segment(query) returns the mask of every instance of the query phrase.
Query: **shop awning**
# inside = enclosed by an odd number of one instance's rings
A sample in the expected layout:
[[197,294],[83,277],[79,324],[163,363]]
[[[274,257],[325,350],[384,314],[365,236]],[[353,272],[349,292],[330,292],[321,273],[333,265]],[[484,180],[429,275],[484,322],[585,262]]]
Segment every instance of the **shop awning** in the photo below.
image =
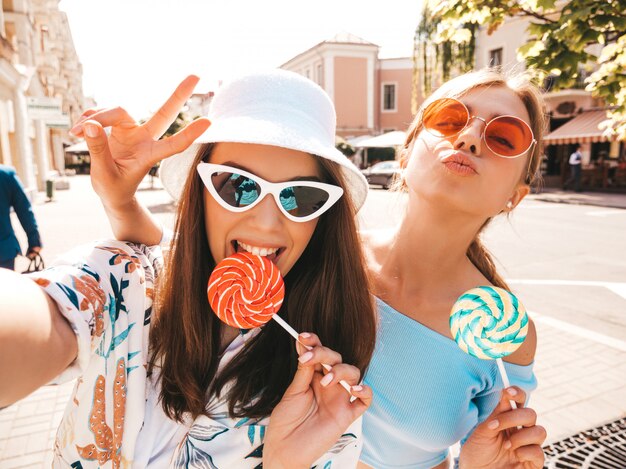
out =
[[81,141],[77,143],[72,145],[65,148],[65,152],[70,153],[86,153],[90,152],[85,141]]
[[594,110],[581,113],[574,118],[544,137],[544,143],[547,145],[554,145],[576,143],[584,143],[609,141],[610,139],[602,134],[604,130],[599,128],[599,124],[608,119],[607,118],[606,110]]
[[394,147],[399,146],[404,144],[406,137],[405,131],[392,131],[387,133],[356,142],[351,144],[357,148],[377,148]]

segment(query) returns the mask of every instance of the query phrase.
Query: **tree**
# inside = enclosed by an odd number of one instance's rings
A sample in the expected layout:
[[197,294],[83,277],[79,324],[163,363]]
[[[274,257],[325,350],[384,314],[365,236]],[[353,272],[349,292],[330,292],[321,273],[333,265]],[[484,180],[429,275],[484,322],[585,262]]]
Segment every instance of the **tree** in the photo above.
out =
[[[462,50],[462,45],[470,47],[472,52],[478,26],[486,27],[489,34],[498,29],[507,18],[514,16],[526,17],[531,20],[528,27],[530,40],[518,49],[518,58],[524,61],[529,71],[542,81],[550,74],[560,77],[555,83],[557,88],[570,88],[581,78],[581,73],[591,72],[585,79],[586,88],[594,97],[601,98],[609,108],[606,134],[626,140],[626,0],[425,0],[422,18],[416,32],[416,49],[427,50],[437,57],[435,61],[443,78],[446,79],[446,68],[460,62],[460,72],[466,67],[467,51]],[[445,56],[446,49],[452,51],[451,55]],[[455,55],[455,49],[462,52]]]

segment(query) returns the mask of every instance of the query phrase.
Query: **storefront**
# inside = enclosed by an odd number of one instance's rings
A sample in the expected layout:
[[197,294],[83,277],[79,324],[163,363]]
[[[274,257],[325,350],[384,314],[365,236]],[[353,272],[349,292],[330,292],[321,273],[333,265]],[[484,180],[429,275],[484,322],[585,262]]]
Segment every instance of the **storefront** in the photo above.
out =
[[603,134],[600,124],[607,119],[606,110],[595,109],[584,111],[551,132],[544,138],[545,150],[545,156],[542,167],[546,187],[562,187],[569,176],[569,157],[579,144],[583,155],[582,178],[582,184],[583,190],[593,190],[626,192],[626,141],[611,140]]

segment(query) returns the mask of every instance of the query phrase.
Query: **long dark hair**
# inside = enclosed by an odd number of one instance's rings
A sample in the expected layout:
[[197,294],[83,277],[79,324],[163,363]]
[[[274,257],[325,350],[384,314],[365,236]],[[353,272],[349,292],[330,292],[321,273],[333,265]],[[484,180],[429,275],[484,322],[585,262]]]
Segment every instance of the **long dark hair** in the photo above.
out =
[[[297,355],[292,338],[274,321],[269,321],[218,374],[222,322],[211,312],[206,293],[207,281],[216,264],[209,250],[204,221],[203,184],[195,169],[198,162],[209,160],[214,144],[205,144],[197,154],[180,199],[175,228],[176,236],[172,242],[163,275],[157,286],[154,321],[150,335],[149,373],[157,371],[161,386],[160,397],[164,411],[171,419],[182,420],[183,413],[188,412],[195,416],[208,413],[206,403],[210,396],[221,396],[227,400],[231,416],[256,418],[268,416],[279,401],[293,378],[297,365]],[[338,165],[323,158],[318,158],[323,180],[344,187],[345,194],[331,209],[321,216],[311,240],[302,255],[285,278],[286,293],[283,305],[278,314],[297,330],[315,332],[324,344],[341,354],[344,362],[356,366],[364,373],[372,356],[375,340],[375,315],[355,218],[355,210]]]

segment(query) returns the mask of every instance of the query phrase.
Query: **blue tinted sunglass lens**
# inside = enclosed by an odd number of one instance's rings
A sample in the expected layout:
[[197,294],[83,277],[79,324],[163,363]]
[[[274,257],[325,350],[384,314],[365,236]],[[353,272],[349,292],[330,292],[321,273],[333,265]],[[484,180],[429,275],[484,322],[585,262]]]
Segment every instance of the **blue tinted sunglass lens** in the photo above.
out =
[[280,196],[281,204],[285,210],[295,217],[300,218],[306,217],[313,214],[321,209],[326,203],[331,195],[321,188],[305,186],[292,186],[282,190]]
[[212,183],[218,194],[227,204],[233,207],[244,207],[253,203],[260,197],[261,193],[260,186],[253,180],[245,176],[240,175],[236,173],[222,172],[214,173],[211,177]]

